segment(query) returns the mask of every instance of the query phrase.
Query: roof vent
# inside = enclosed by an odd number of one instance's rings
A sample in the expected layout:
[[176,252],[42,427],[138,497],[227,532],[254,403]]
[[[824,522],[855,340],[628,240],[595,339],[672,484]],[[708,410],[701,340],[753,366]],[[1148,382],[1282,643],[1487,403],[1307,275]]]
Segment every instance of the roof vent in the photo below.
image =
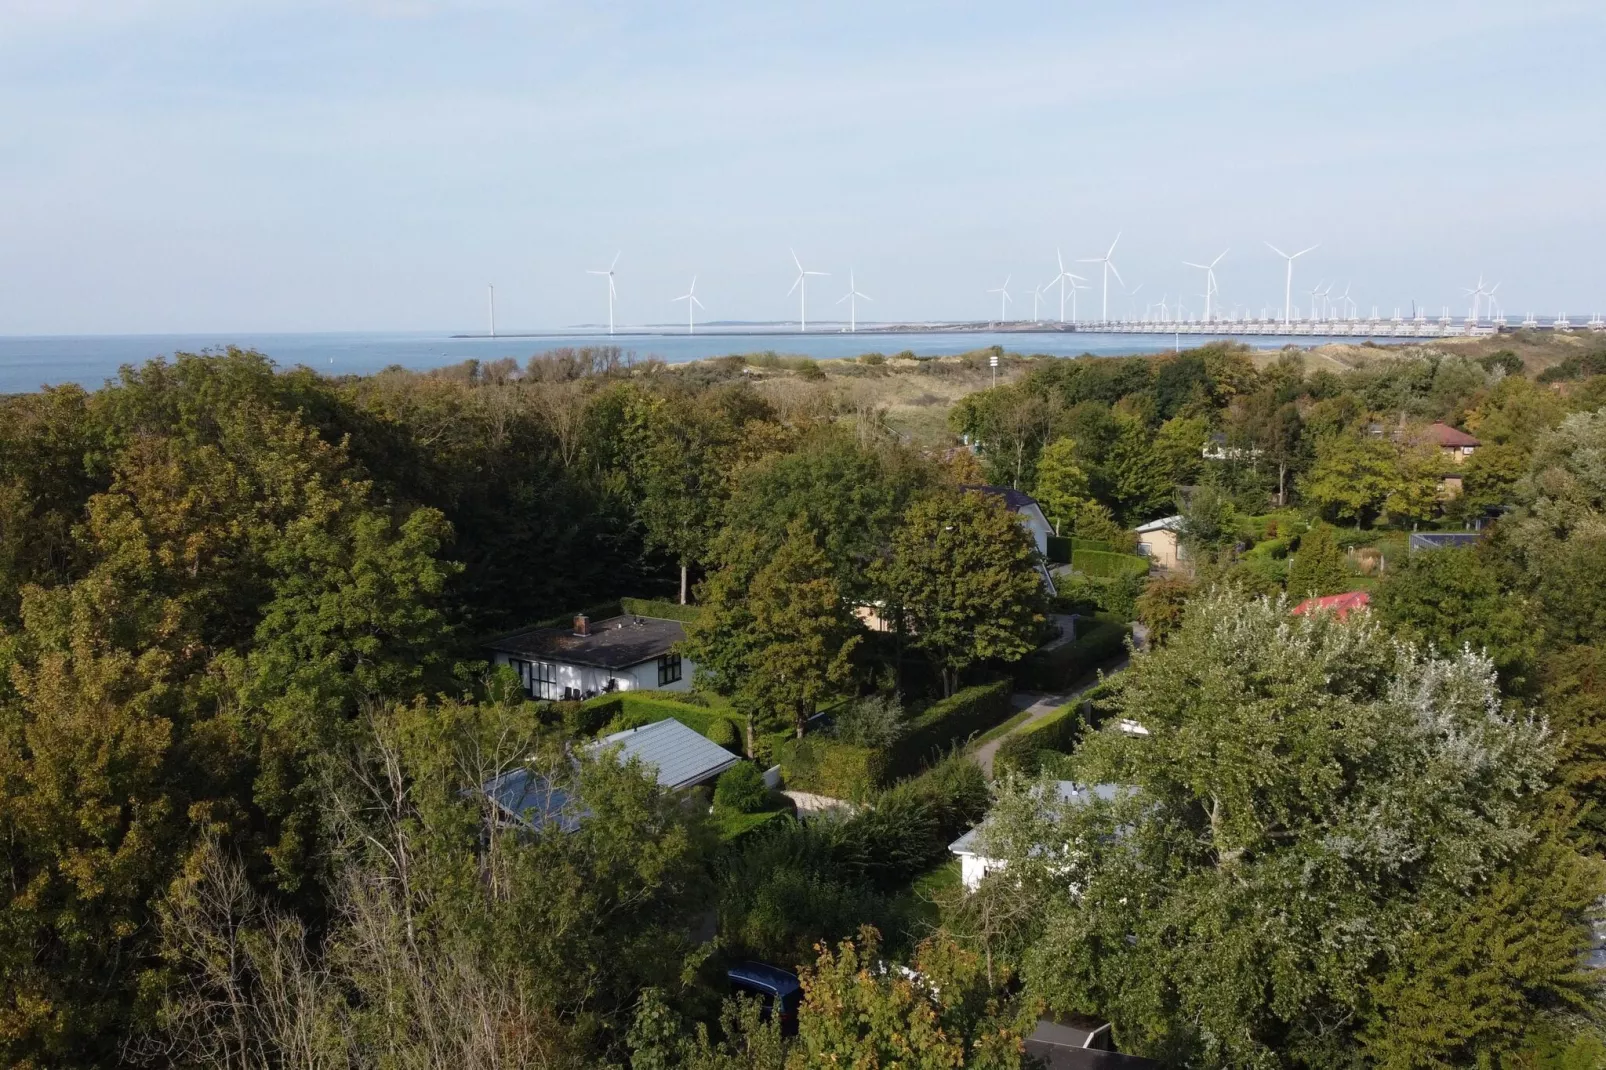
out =
[[574,619],[574,635],[582,637],[590,636],[590,623],[587,614],[577,614]]

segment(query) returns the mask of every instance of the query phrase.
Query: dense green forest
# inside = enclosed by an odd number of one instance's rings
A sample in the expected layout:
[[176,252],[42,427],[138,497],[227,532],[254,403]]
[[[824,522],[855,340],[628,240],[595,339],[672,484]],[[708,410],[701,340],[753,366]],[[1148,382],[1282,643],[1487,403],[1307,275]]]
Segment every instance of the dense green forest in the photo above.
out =
[[[600,349],[338,380],[239,351],[149,363],[92,392],[66,386],[0,400],[0,820],[7,878],[0,902],[0,1056],[7,1065],[237,1067],[1024,1067],[1021,1040],[1043,1012],[1100,1015],[1128,1050],[1178,1066],[1606,1066],[1600,977],[1589,969],[1606,870],[1606,358],[1591,350],[1536,375],[1514,353],[1397,352],[1340,374],[1222,344],[1159,358],[1005,358],[1005,383],[962,396],[937,439],[900,433],[877,400],[876,384],[947,376],[985,360],[815,362],[740,356],[673,368]],[[700,806],[577,744],[632,715],[620,702],[538,703],[485,661],[488,637],[624,598],[690,602],[685,649],[700,671],[677,716],[749,759]],[[1152,643],[1029,745],[1012,739],[989,780],[966,745],[1005,725],[1016,686],[1062,691],[1120,660],[1134,618]],[[508,829],[478,787],[521,767],[583,803],[587,819],[564,835]],[[724,994],[722,964],[744,956],[801,969],[806,993],[796,1038]],[[855,802],[851,816],[796,821],[753,774],[774,762],[793,784]],[[1173,571],[1130,569],[1138,524],[1174,514],[1188,563]],[[946,844],[987,815],[982,840],[1003,866],[971,893],[958,887]],[[964,490],[983,483],[1031,492],[1056,530],[1047,562],[997,496]],[[1365,589],[1369,613],[1289,615],[1298,600]],[[1409,552],[1408,533],[1477,527],[1475,546]],[[1481,444],[1450,469],[1430,424],[1470,431]],[[1051,785],[1063,779],[1122,788],[1090,805],[1063,805]],[[1051,655],[1054,616],[1074,613],[1092,628]]]

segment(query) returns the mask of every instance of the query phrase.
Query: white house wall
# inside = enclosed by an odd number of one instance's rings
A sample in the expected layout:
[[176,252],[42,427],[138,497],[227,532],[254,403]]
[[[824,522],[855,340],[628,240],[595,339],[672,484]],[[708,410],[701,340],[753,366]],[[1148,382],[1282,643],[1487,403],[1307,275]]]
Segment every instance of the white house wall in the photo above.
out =
[[681,658],[681,679],[659,686],[658,681],[658,658],[654,658],[622,669],[607,669],[546,660],[538,663],[532,659],[513,659],[505,653],[496,652],[495,664],[499,666],[510,665],[513,660],[519,660],[527,665],[544,664],[555,668],[556,682],[548,687],[550,694],[536,694],[532,687],[533,673],[527,669],[520,673],[526,689],[536,698],[561,699],[567,689],[573,689],[582,695],[631,690],[689,691],[696,667],[690,659]]

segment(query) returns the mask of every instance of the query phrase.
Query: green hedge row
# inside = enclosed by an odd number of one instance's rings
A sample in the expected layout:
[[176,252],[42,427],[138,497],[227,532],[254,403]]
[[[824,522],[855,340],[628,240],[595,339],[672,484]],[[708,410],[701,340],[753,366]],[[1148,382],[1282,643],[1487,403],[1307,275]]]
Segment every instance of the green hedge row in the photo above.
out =
[[671,717],[708,737],[715,721],[722,720],[731,724],[740,739],[744,727],[738,719],[722,711],[667,697],[675,692],[625,691],[596,697],[581,705],[588,723],[597,724],[591,732],[605,734],[640,727]]
[[694,621],[699,613],[699,606],[683,605],[670,601],[634,598],[622,598],[619,603],[623,612],[639,616],[688,622]]
[[1073,571],[1096,577],[1109,578],[1146,575],[1150,566],[1147,558],[1135,555],[1088,549],[1075,549],[1070,557]]
[[886,783],[888,766],[886,753],[880,750],[846,744],[815,733],[800,739],[790,739],[777,745],[776,753],[787,788],[834,798],[863,802],[874,795]]
[[1092,621],[1078,620],[1078,628],[1086,627],[1076,640],[1047,651],[1034,652],[1017,665],[1016,682],[1024,690],[1056,691],[1068,687],[1124,653],[1127,630],[1123,624],[1104,618],[1097,618]]
[[1116,548],[1111,542],[1068,536],[1063,537],[1051,535],[1047,539],[1047,557],[1053,564],[1066,564],[1072,562],[1074,553],[1080,551],[1103,552],[1116,552]]
[[1084,722],[1080,712],[1084,704],[1083,699],[1079,698],[1058,708],[1048,716],[1006,739],[999,747],[994,758],[995,776],[1009,770],[1027,776],[1035,776],[1039,772],[1042,752],[1049,751],[1069,754],[1082,736]]
[[1009,718],[1013,712],[1011,702],[1012,682],[1006,679],[963,689],[952,696],[935,703],[910,721],[904,735],[895,743],[889,756],[889,765],[894,775],[910,775],[940,759],[951,748]]

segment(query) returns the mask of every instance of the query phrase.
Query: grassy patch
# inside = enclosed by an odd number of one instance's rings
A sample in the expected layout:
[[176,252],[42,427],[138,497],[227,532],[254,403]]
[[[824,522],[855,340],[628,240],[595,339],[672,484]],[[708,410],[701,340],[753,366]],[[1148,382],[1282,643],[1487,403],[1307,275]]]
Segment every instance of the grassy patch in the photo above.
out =
[[783,808],[752,813],[744,813],[716,809],[711,817],[720,842],[729,842],[765,824],[786,812]]

